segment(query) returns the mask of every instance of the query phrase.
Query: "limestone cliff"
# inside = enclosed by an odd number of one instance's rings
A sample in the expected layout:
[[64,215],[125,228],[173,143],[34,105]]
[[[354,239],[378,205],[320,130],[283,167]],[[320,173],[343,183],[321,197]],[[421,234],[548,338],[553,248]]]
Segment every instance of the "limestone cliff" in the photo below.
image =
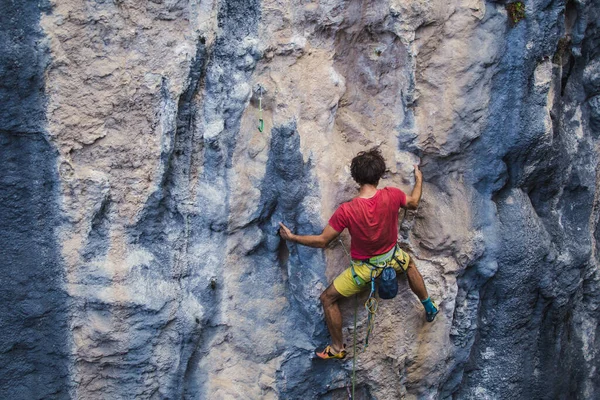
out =
[[[369,348],[357,357],[357,399],[592,399],[600,397],[600,279],[599,270],[600,0],[459,1],[357,0],[285,1],[268,0],[41,0],[37,2],[6,0],[0,3],[0,224],[0,399],[346,399],[353,363],[315,361],[311,352],[328,341],[318,295],[348,263],[339,241],[324,251],[281,242],[276,230],[281,220],[297,233],[319,233],[336,207],[356,194],[348,163],[358,151],[379,145],[391,169],[383,183],[409,191],[413,185],[412,164],[420,163],[426,180],[420,209],[401,215],[400,241],[411,252],[442,312],[433,324],[425,323],[421,305],[402,280],[398,298],[381,303]],[[347,343],[351,344],[355,300],[342,302]],[[359,304],[357,335],[361,349],[366,332],[365,311]],[[265,130],[256,129],[262,115]]]

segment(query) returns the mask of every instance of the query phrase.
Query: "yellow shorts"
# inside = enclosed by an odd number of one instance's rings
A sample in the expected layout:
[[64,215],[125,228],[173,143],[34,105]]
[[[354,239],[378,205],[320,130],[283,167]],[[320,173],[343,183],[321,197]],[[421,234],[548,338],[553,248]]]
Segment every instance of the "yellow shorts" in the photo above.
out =
[[[368,285],[371,279],[371,266],[363,261],[357,260],[352,260],[352,265],[361,282],[359,286],[352,275],[352,267],[348,268],[335,278],[333,284],[336,290],[344,297],[349,297],[364,290]],[[408,267],[410,256],[397,246],[395,257],[391,258],[393,252],[393,248],[389,253],[371,258],[369,261],[375,265],[383,267],[387,266],[391,266],[398,272],[404,272]],[[376,278],[382,272],[383,268],[377,268],[375,272]],[[389,260],[385,262],[381,260]],[[389,257],[383,257],[387,255]]]

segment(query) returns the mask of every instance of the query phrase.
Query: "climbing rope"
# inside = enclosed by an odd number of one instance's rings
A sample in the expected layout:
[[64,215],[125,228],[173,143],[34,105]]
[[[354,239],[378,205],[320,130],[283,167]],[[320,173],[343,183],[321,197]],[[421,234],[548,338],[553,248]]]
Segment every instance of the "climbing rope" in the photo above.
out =
[[368,314],[367,325],[367,332],[363,352],[368,346],[369,338],[374,328],[375,322],[375,315],[377,311],[378,307],[378,302],[375,296],[375,279],[374,275],[375,271],[374,267],[371,271],[371,288],[369,296],[365,304],[365,308]]
[[351,400],[355,398],[355,394],[356,372],[356,353],[357,323],[358,300],[358,295],[355,295],[355,306],[354,317],[353,352],[353,356],[352,379],[352,393]]
[[[356,370],[357,341],[357,324],[358,302],[358,294],[355,294],[354,326],[353,331],[353,351],[352,374],[352,392],[350,400],[355,399]],[[340,243],[351,264],[352,259],[344,244],[340,237],[337,237]]]
[[[378,302],[375,296],[375,276],[374,276],[376,269],[372,267],[371,272],[371,288],[369,297],[365,303],[365,308],[368,314],[367,325],[367,333],[364,346],[363,351],[367,348],[370,335],[374,329],[375,321],[375,315],[378,309]],[[355,399],[356,369],[357,343],[357,324],[358,302],[358,293],[355,297],[354,326],[353,339],[353,355],[352,378],[352,394],[350,399]],[[338,239],[351,264],[352,263],[352,259],[343,242],[339,236]]]

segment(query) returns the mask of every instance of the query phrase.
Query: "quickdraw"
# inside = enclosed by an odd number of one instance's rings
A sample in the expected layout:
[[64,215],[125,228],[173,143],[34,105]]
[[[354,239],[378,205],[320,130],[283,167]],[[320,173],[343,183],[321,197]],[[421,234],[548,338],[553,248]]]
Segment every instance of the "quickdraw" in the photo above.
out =
[[262,105],[262,86],[259,85],[259,116],[258,129],[261,134],[264,130],[264,123]]

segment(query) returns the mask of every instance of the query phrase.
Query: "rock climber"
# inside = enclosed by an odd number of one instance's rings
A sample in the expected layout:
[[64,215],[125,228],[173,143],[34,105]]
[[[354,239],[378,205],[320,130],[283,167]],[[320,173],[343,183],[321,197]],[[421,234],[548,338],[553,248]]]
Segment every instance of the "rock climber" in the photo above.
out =
[[316,355],[323,359],[344,359],[346,354],[342,331],[342,316],[337,302],[343,297],[349,297],[364,290],[371,279],[371,269],[369,265],[380,265],[385,262],[399,272],[405,272],[411,289],[421,301],[425,309],[426,320],[432,323],[438,312],[438,308],[429,296],[423,279],[412,258],[397,245],[398,225],[398,214],[401,207],[411,210],[417,209],[422,193],[422,173],[417,165],[414,166],[415,185],[410,195],[394,187],[377,188],[380,180],[386,171],[385,160],[377,148],[358,153],[351,161],[351,176],[359,186],[358,196],[340,205],[329,220],[328,224],[320,235],[296,235],[281,222],[279,233],[283,239],[311,247],[324,248],[333,240],[337,238],[346,227],[350,231],[352,265],[335,278],[333,282],[320,296],[324,312],[326,324],[330,333],[332,342],[321,351],[316,351]]

